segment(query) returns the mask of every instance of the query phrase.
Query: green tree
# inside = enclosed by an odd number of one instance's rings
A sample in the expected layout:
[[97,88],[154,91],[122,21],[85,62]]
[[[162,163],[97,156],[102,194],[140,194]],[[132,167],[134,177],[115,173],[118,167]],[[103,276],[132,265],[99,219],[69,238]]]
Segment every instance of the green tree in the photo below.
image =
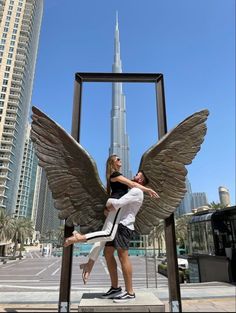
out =
[[215,203],[214,201],[212,202],[209,204],[208,203],[209,208],[215,209],[218,210],[216,209],[221,209],[225,208],[225,205],[224,205],[220,203]]
[[[8,215],[4,209],[0,209],[0,242],[2,242],[9,241],[12,237],[14,230],[14,221],[12,217]],[[5,256],[5,245],[2,245],[0,248],[0,254],[1,256]]]
[[56,232],[57,241],[57,245],[60,246],[62,246],[64,241],[64,225],[60,225],[62,226],[59,226]]
[[12,239],[13,243],[14,241],[13,256],[17,255],[16,254],[17,248],[19,242],[21,245],[20,252],[20,256],[22,256],[22,251],[24,244],[25,240],[28,238],[32,238],[34,230],[33,224],[31,220],[27,218],[21,217],[17,219],[14,219],[14,229]]
[[192,215],[183,215],[175,219],[175,225],[176,237],[177,243],[181,246],[185,248],[187,247],[188,235],[188,225]]

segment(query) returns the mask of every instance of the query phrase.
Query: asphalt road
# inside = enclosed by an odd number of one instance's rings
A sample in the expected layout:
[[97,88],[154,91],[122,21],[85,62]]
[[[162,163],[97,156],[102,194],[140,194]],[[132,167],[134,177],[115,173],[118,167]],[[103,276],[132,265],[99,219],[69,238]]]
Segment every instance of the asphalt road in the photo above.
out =
[[[22,291],[28,292],[35,291],[49,291],[58,290],[60,285],[61,265],[62,257],[44,256],[41,255],[40,251],[27,252],[24,259],[15,261],[10,261],[0,266],[0,291],[13,291],[11,292]],[[142,256],[130,256],[133,267],[133,282],[134,288],[155,288],[156,286],[168,288],[168,282],[167,278],[155,272],[156,265],[153,258],[146,258]],[[89,281],[86,285],[84,285],[81,277],[82,272],[79,267],[79,264],[86,262],[87,258],[83,256],[73,257],[72,274],[72,281],[71,290],[81,288],[88,289],[101,287],[110,288],[110,283],[109,276],[104,257],[99,258],[95,265]],[[124,285],[121,268],[120,268],[118,260],[118,272],[121,286]]]

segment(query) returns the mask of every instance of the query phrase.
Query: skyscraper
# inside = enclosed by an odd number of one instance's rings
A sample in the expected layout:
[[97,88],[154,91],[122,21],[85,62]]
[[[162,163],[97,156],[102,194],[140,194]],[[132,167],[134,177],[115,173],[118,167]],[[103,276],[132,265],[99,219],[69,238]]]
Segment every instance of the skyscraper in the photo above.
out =
[[[117,154],[121,158],[122,162],[122,174],[130,179],[132,176],[129,163],[129,147],[128,136],[126,132],[126,109],[125,96],[122,89],[122,83],[112,83],[112,99],[111,122],[111,145],[109,149],[109,155],[113,154]],[[114,46],[114,62],[112,68],[112,73],[122,73],[122,67],[120,49],[119,31],[118,20],[118,15],[116,15],[115,39]]]
[[176,215],[178,216],[182,216],[183,214],[190,213],[192,209],[192,192],[191,185],[187,177],[186,178],[186,192],[184,197],[181,201],[179,206],[177,207],[176,211]]
[[16,206],[15,215],[17,217],[23,217],[32,218],[32,212],[35,190],[36,175],[38,160],[36,156],[34,146],[33,148],[33,143],[30,137],[30,132],[31,128],[29,123],[27,130],[24,148],[23,161],[22,160],[21,173],[19,187]]
[[218,188],[219,192],[220,203],[226,207],[230,206],[230,195],[228,189],[225,187],[221,186]]
[[13,214],[15,210],[18,190],[26,131],[31,101],[31,97],[33,85],[36,60],[43,9],[43,0],[8,0],[10,1],[0,0],[0,93],[0,208],[6,209],[8,213]]
[[54,208],[54,199],[53,199],[51,190],[49,188],[48,182],[46,177],[46,173],[44,169],[40,168],[38,172],[39,177],[37,177],[38,185],[37,187],[39,188],[37,197],[36,202],[38,202],[33,205],[36,205],[36,211],[37,213],[35,230],[39,232],[40,234],[45,236],[48,232],[55,231],[56,231],[61,224],[62,226],[64,222],[58,218],[58,210]]
[[206,193],[204,192],[196,192],[192,194],[193,204],[193,209],[195,209],[199,207],[206,206],[207,206],[208,202]]

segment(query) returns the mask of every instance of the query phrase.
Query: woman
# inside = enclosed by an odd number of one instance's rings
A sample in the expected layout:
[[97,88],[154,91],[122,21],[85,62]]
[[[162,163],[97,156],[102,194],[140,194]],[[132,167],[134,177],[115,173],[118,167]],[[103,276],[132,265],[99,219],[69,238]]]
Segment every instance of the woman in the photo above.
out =
[[[125,177],[120,173],[120,169],[122,165],[120,158],[115,155],[111,155],[108,159],[106,163],[106,168],[107,190],[108,194],[110,194],[110,198],[114,198],[119,199],[128,192],[129,188],[133,188],[135,187],[140,189],[144,192],[148,193],[152,197],[158,197],[156,192],[150,188],[148,188],[141,184],[141,176],[140,178],[140,182],[136,182]],[[119,212],[114,210],[110,210],[112,211],[108,214],[104,225],[107,227],[101,231],[99,231],[85,234],[81,234],[76,231],[73,232],[73,236],[69,237],[65,240],[64,246],[66,247],[74,243],[79,242],[85,242],[89,241],[90,243],[94,242],[103,241],[109,241],[113,240],[116,232],[114,229],[115,222],[117,221],[117,216]],[[111,201],[108,199],[106,206],[111,209]]]

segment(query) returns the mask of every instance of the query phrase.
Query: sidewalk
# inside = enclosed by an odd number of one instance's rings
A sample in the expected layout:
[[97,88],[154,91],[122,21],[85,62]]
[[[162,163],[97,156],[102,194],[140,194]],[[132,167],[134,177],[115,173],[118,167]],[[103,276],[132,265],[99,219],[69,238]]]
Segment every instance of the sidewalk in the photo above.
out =
[[[235,298],[217,298],[219,299],[189,300],[182,300],[182,312],[236,312]],[[0,304],[0,312],[58,312],[58,303],[52,304],[44,304],[40,303],[36,304],[35,303],[15,304]],[[78,312],[78,304],[71,303],[70,312]],[[165,305],[165,312],[170,312],[168,303],[167,301],[163,301]]]
[[[236,312],[236,286],[224,283],[216,283],[190,284],[182,287],[181,292],[182,312]],[[59,291],[42,291],[40,292],[2,292],[0,296],[0,312],[58,312],[58,305]],[[85,291],[81,288],[76,290],[71,290],[71,302],[70,311],[74,312],[78,311],[79,302],[84,292],[105,292],[100,288],[95,288]],[[167,290],[162,288],[156,289],[152,288],[139,289],[142,291],[150,292],[157,296],[165,305],[165,311],[170,313],[168,295]]]

